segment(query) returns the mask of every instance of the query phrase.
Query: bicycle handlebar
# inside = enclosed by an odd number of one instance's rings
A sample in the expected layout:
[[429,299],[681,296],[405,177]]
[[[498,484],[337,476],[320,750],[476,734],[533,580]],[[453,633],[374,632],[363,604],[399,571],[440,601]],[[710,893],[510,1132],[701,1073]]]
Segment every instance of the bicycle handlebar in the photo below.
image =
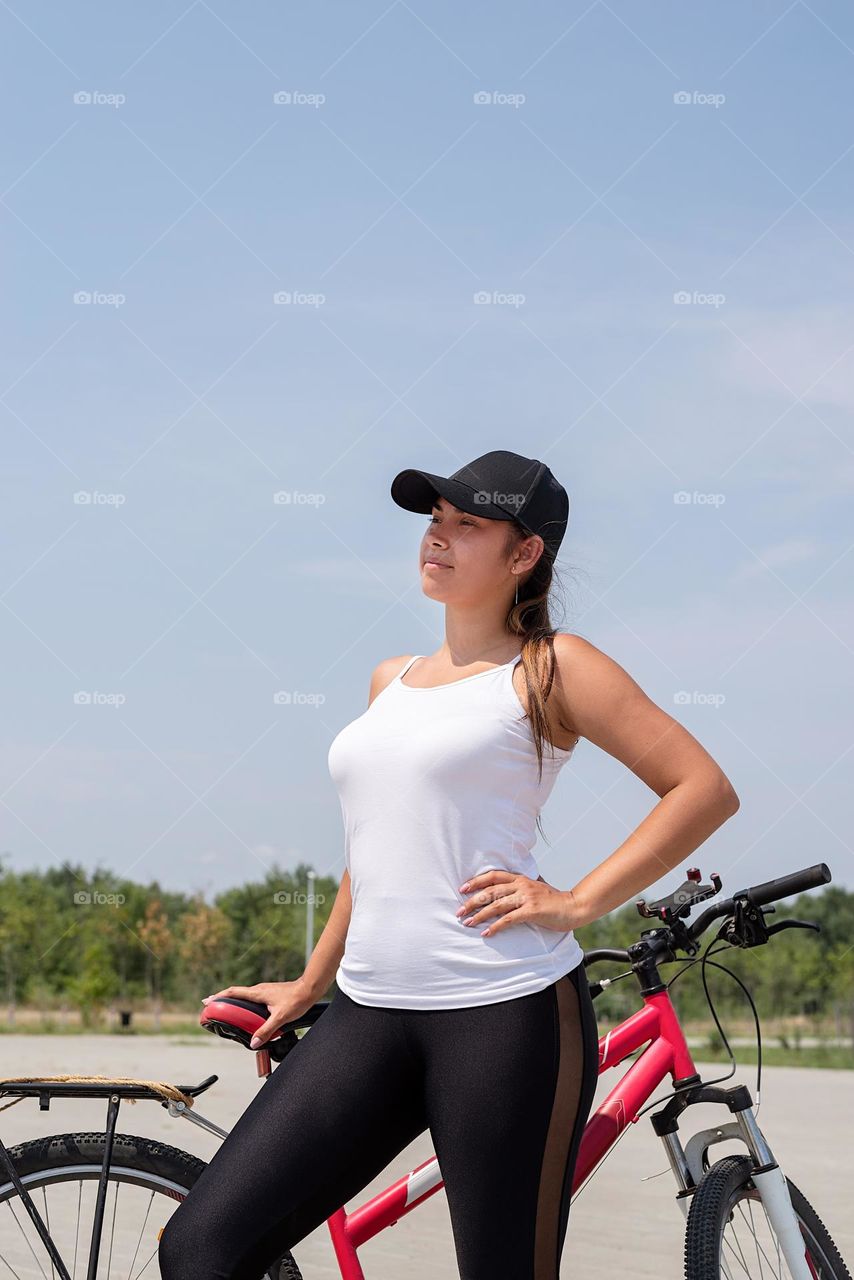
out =
[[732,897],[711,905],[687,928],[693,940],[699,938],[712,921],[733,911],[736,899],[744,899],[756,906],[766,905],[792,895],[812,889],[829,882],[832,877],[827,864],[823,862],[737,892]]
[[627,950],[615,948],[596,948],[584,952],[584,964],[587,965],[602,960],[611,960],[624,962],[628,962],[630,958]]
[[[766,905],[786,897],[810,890],[832,881],[831,873],[826,863],[823,862],[737,892],[731,898],[723,899],[706,908],[695,921],[687,926],[687,932],[695,942],[715,919],[731,914],[735,909],[736,900],[746,900],[757,906]],[[611,960],[630,963],[631,958],[627,949],[613,948],[597,948],[584,953],[584,962],[586,966],[601,960]]]
[[826,863],[823,862],[779,878],[765,882],[744,892],[755,905],[762,905],[809,890],[831,881],[831,873]]

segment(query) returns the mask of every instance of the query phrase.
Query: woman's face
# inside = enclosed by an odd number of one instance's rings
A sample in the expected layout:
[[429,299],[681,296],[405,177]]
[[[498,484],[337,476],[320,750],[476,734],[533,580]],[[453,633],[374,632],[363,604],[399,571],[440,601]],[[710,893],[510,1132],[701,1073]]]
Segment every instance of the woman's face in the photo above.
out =
[[[515,578],[510,568],[526,544],[539,541],[534,535],[516,548],[507,549],[508,526],[506,521],[473,515],[458,509],[442,497],[437,497],[431,516],[425,517],[426,527],[421,541],[419,559],[423,592],[431,598],[445,602],[475,603],[480,600],[494,601],[497,594],[506,593],[511,602],[515,591]],[[531,559],[523,555],[521,567],[531,568]]]

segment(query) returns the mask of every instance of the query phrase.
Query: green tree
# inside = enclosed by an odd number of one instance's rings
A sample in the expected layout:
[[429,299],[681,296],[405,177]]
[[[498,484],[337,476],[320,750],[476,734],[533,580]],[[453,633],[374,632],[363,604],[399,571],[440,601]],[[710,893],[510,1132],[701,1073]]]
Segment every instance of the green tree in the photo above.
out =
[[154,1012],[154,1029],[159,1031],[161,1023],[161,1000],[163,967],[172,948],[173,940],[168,918],[159,897],[152,897],[147,905],[144,917],[137,922],[138,934],[148,953],[148,969]]
[[207,992],[200,990],[205,987],[212,989],[224,984],[224,966],[227,961],[233,934],[232,922],[219,907],[207,905],[200,894],[180,919],[180,941],[178,945],[178,952],[188,979],[192,999],[197,999]]

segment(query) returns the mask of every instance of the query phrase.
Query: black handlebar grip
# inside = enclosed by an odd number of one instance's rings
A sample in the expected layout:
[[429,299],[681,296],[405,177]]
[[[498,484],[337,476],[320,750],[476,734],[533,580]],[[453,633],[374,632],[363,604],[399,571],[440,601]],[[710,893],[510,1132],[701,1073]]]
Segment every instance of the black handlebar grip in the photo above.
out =
[[822,862],[809,867],[755,886],[745,891],[749,900],[759,906],[771,903],[783,898],[805,892],[831,881],[831,873],[826,863]]

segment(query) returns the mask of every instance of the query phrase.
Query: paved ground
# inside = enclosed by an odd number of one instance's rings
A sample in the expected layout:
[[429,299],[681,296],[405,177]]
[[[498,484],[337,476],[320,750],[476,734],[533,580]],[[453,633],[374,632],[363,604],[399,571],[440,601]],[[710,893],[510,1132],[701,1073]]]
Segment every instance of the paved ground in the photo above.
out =
[[[682,1280],[683,1218],[674,1200],[675,1185],[662,1148],[646,1116],[629,1128],[572,1205],[561,1275],[610,1280],[617,1273],[635,1280]],[[758,1120],[777,1157],[824,1219],[849,1265],[854,1268],[854,1072],[765,1067]],[[216,1072],[221,1080],[196,1104],[200,1111],[225,1128],[232,1125],[258,1087],[253,1055],[236,1045],[211,1038],[80,1036],[66,1037],[4,1035],[0,1037],[0,1075],[80,1073],[134,1075],[188,1084]],[[368,1280],[446,1280],[457,1275],[446,1200],[442,1191],[360,1251]],[[34,1101],[26,1100],[0,1114],[0,1135],[6,1143],[73,1129],[104,1128],[105,1103],[58,1101],[42,1114]],[[209,1159],[218,1143],[191,1124],[173,1120],[154,1102],[122,1106],[119,1129],[157,1137]],[[325,1225],[294,1250],[306,1280],[331,1280],[338,1276]],[[362,1202],[432,1154],[428,1133],[412,1144],[348,1208]],[[682,1122],[685,1136],[722,1120],[718,1107],[692,1107],[690,1123]],[[613,1086],[618,1074],[613,1070],[600,1080],[596,1106]],[[734,1079],[748,1084],[755,1098],[755,1067],[742,1069]],[[700,1064],[704,1079],[725,1073],[725,1067]],[[735,1149],[728,1143],[718,1148],[720,1155]]]

